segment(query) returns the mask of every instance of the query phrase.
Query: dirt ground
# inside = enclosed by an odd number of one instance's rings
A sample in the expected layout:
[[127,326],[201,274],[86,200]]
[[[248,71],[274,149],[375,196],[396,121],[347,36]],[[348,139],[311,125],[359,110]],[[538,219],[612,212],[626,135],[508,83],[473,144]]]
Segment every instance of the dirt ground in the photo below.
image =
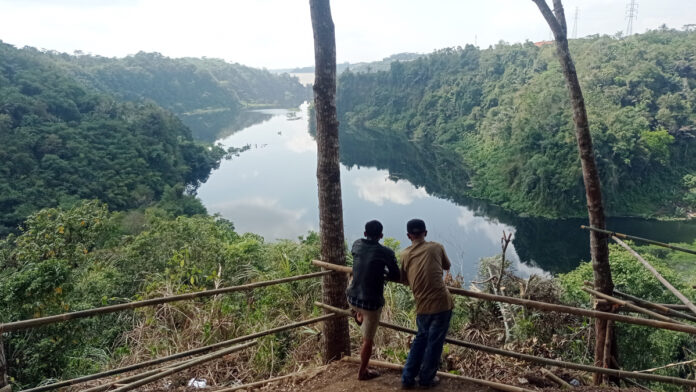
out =
[[[265,386],[260,390],[265,391],[290,392],[298,391],[315,392],[355,392],[370,391],[381,392],[401,390],[400,373],[396,371],[376,368],[382,375],[370,381],[357,381],[358,365],[339,361],[327,366],[320,371],[311,373],[293,380],[282,380],[277,383]],[[443,392],[452,391],[469,391],[484,392],[490,389],[477,385],[449,379],[443,379],[441,384],[430,390]]]

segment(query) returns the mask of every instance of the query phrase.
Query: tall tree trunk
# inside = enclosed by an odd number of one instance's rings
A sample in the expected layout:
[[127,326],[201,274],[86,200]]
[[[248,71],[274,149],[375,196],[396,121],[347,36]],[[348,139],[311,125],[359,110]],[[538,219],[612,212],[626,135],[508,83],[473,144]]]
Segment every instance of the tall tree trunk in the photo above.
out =
[[[586,194],[588,212],[590,225],[599,228],[605,228],[605,217],[602,199],[599,174],[597,169],[587,115],[583,96],[573,61],[570,54],[568,45],[566,21],[561,0],[553,0],[554,8],[552,13],[545,0],[531,0],[537,5],[552,31],[555,38],[557,56],[560,62],[569,92],[573,111],[573,116]],[[613,284],[609,262],[608,239],[606,235],[595,231],[590,231],[590,244],[594,275],[594,286],[596,290],[609,295],[613,292]],[[616,347],[613,335],[607,336],[607,320],[596,319],[595,324],[596,341],[595,346],[595,366],[614,367],[613,362],[605,363],[605,357],[612,357],[604,355],[605,347],[609,347],[612,353],[616,353]],[[598,303],[597,308],[604,311],[610,311],[610,305],[603,303]],[[601,383],[601,376],[595,373],[595,384]],[[608,338],[609,342],[604,341]]]
[[2,335],[0,332],[0,389],[10,384],[9,383],[7,372],[8,367],[4,349],[4,345]]
[[[338,124],[336,109],[336,58],[334,25],[332,19],[329,0],[310,0],[310,8],[314,39],[315,57],[315,79],[313,88],[315,99],[317,154],[318,161],[317,170],[319,205],[321,253],[322,260],[339,265],[345,265],[345,252],[340,175]],[[324,321],[324,361],[329,362],[350,354],[350,341],[347,318],[340,317]],[[323,299],[325,303],[342,308],[348,308],[345,293],[348,281],[347,275],[343,273],[336,273],[323,277]]]

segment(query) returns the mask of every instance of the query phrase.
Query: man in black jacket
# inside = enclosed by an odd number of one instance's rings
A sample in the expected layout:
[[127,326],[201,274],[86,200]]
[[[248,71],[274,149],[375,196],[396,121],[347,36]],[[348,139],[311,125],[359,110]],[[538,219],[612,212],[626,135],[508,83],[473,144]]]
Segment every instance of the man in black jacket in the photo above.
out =
[[354,242],[351,252],[353,256],[353,279],[347,291],[347,300],[354,312],[356,321],[360,325],[363,336],[363,343],[361,353],[361,364],[358,377],[359,380],[367,380],[379,376],[378,372],[367,368],[372,351],[374,339],[383,307],[385,302],[383,294],[385,280],[400,282],[400,272],[394,252],[390,249],[380,244],[379,240],[383,237],[383,226],[379,221],[373,220],[366,223],[364,235],[365,237]]

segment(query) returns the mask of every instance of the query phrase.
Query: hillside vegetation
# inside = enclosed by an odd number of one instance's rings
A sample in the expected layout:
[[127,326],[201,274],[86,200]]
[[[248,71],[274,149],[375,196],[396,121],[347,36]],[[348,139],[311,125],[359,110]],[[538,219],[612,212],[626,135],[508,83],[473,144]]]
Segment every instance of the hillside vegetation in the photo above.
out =
[[[537,46],[529,42],[522,44],[499,44],[484,51],[472,46],[441,50],[413,61],[392,63],[389,71],[370,73],[345,72],[340,76],[337,103],[342,126],[384,132],[423,144],[441,146],[457,153],[470,178],[468,195],[488,200],[519,213],[551,217],[581,216],[584,212],[585,199],[568,95],[552,45]],[[685,215],[696,209],[696,160],[694,154],[696,143],[696,33],[662,29],[622,39],[595,36],[571,41],[570,45],[584,92],[608,211],[613,215]]]
[[18,50],[9,45],[0,44],[0,146],[0,161],[4,162],[0,168],[0,235],[5,235],[36,210],[57,205],[71,205],[82,199],[98,198],[118,210],[142,207],[160,199],[168,189],[170,198],[180,198],[185,185],[193,187],[206,180],[211,170],[217,166],[225,151],[218,147],[207,146],[194,141],[188,128],[172,114],[151,102],[137,103],[122,103],[107,95],[84,87],[48,58],[33,50]]

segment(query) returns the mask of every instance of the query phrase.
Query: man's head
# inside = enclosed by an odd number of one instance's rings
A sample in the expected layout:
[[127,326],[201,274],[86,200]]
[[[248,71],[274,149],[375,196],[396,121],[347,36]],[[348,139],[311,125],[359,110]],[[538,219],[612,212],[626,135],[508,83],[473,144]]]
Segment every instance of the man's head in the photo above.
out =
[[364,234],[367,239],[376,240],[380,240],[383,236],[383,225],[379,221],[375,220],[371,220],[365,224],[365,230]]
[[427,234],[426,226],[424,221],[420,219],[412,219],[407,222],[407,235],[410,240],[415,240],[424,238]]

